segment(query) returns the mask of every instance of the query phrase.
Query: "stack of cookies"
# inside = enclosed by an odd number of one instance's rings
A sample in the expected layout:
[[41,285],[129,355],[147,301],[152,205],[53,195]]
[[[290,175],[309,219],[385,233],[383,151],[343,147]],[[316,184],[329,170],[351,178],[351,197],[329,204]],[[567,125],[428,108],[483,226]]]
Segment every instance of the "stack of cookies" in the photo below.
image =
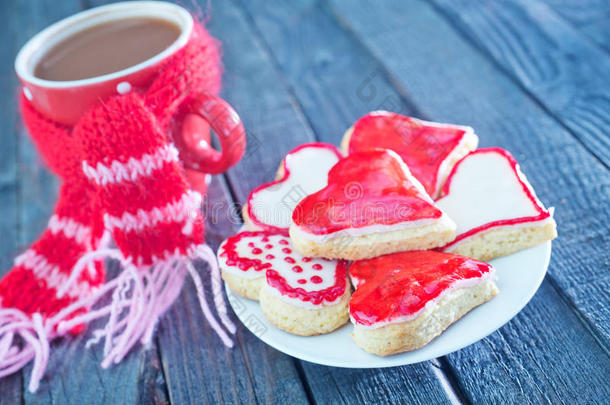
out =
[[351,320],[354,342],[366,351],[383,356],[415,349],[423,346],[472,309],[498,295],[493,267],[485,262],[556,238],[556,226],[551,212],[544,207],[509,152],[498,148],[477,149],[478,138],[470,127],[428,122],[378,110],[361,117],[344,135],[340,150],[331,144],[313,143],[302,145],[289,152],[282,161],[275,180],[252,191],[242,212],[247,230],[228,238],[219,248],[218,257],[225,281],[236,294],[259,301],[264,315],[272,324],[290,333],[306,336],[329,333]]

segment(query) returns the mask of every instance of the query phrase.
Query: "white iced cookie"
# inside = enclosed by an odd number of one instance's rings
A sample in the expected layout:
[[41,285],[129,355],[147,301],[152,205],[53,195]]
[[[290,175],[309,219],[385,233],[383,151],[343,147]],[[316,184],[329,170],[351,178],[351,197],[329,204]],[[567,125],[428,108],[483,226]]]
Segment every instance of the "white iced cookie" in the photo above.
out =
[[342,156],[338,149],[334,145],[323,143],[306,143],[288,152],[282,161],[275,181],[261,185],[251,192],[241,214],[249,230],[261,230],[277,232],[287,232],[290,225],[292,213],[296,205],[305,197],[325,187],[327,183],[327,175],[330,168],[336,164]]
[[518,164],[508,151],[498,148],[484,148],[471,153],[457,163],[449,177],[443,191],[443,197],[437,200],[437,205],[457,223],[457,238],[443,247],[444,251],[460,254],[480,260],[486,261],[546,242],[557,237],[556,224],[551,214],[537,198],[533,189],[520,169]]
[[264,315],[272,324],[290,333],[307,336],[331,332],[348,321],[347,305],[350,297],[350,285],[347,279],[347,263],[343,261],[304,257],[294,250],[289,238],[283,234],[260,231],[245,231],[227,239],[220,247],[218,256],[224,279],[234,291],[241,295],[259,300]]

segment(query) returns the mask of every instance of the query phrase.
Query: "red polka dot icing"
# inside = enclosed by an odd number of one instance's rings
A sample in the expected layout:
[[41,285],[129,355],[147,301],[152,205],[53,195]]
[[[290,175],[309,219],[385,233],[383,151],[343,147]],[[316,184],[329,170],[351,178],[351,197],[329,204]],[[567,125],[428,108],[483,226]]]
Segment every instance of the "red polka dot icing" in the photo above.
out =
[[321,190],[303,199],[294,210],[292,219],[296,230],[306,238],[310,235],[323,237],[333,234],[356,235],[378,232],[379,227],[385,227],[384,230],[389,231],[391,226],[405,227],[426,221],[430,223],[439,220],[443,214],[410,173],[403,161],[393,151],[376,149],[352,154],[343,159],[330,170],[328,177],[328,185]]
[[509,152],[500,148],[484,148],[471,153],[458,162],[451,173],[443,190],[443,197],[436,202],[457,224],[457,236],[455,240],[444,247],[445,251],[450,251],[467,238],[473,237],[492,228],[511,226],[529,226],[544,225],[548,220],[552,220],[550,213],[537,198],[533,189],[521,171],[517,162]]
[[353,323],[358,326],[371,327],[380,327],[390,323],[402,322],[416,318],[424,309],[434,304],[444,295],[458,288],[471,287],[486,280],[495,273],[493,267],[487,263],[454,254],[432,251],[410,251],[381,256],[376,258],[352,262],[349,268],[350,277],[356,289],[351,298],[349,305],[350,316]]
[[[266,286],[275,294],[293,304],[309,307],[334,303],[338,299],[344,294],[346,288],[347,266],[345,261],[303,257],[291,247],[290,241],[281,233],[271,233],[263,231],[243,231],[225,240],[219,248],[218,257],[222,269],[240,277],[249,278],[261,277],[266,274]],[[263,254],[252,254],[253,249],[260,249]],[[291,250],[289,254],[284,252],[285,247]]]
[[422,183],[428,194],[436,199],[447,176],[452,169],[452,165],[469,151],[476,148],[478,139],[470,127],[424,121],[398,114],[382,111],[376,111],[363,116],[354,124],[347,149],[349,154],[377,147],[393,150],[404,160],[413,175]]
[[248,216],[253,226],[260,230],[288,233],[292,212],[294,208],[302,198],[323,188],[326,184],[328,170],[337,163],[342,156],[340,152],[334,145],[323,143],[306,143],[290,151],[282,161],[283,175],[281,179],[261,185],[252,191],[247,202]]

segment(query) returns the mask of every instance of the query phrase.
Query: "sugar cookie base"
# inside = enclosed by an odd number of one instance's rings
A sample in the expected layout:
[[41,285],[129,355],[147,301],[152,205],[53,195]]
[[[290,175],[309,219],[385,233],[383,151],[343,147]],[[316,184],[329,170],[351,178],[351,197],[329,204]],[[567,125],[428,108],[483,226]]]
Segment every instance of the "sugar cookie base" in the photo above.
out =
[[420,348],[442,333],[445,329],[475,307],[484,303],[497,295],[498,290],[492,279],[470,288],[460,288],[448,294],[439,301],[437,305],[430,309],[426,309],[421,315],[411,321],[389,324],[380,328],[372,329],[355,326],[351,335],[356,344],[366,351],[381,356],[386,356]]
[[543,226],[521,227],[496,227],[472,236],[444,249],[445,251],[466,256],[483,261],[487,261],[544,243],[557,237],[556,222],[551,217],[551,221]]
[[352,260],[357,260],[375,257],[391,253],[413,250],[424,250],[444,246],[455,238],[456,224],[445,215],[437,222],[419,227],[380,233],[376,233],[360,236],[342,236],[331,238],[323,242],[314,241],[300,237],[294,223],[290,228],[290,235],[294,248],[306,257],[321,257]]
[[234,275],[225,271],[222,271],[222,278],[228,285],[232,291],[241,296],[258,301],[261,289],[265,281],[264,270],[259,278],[248,279]]
[[348,308],[348,304],[351,294],[351,288],[348,280],[346,283],[346,290],[337,303],[329,306],[320,306],[319,308],[311,309],[290,304],[269,291],[269,287],[263,287],[260,292],[260,306],[263,313],[267,320],[275,326],[287,332],[298,335],[305,336],[310,336],[328,333],[333,331],[345,324],[349,321]]

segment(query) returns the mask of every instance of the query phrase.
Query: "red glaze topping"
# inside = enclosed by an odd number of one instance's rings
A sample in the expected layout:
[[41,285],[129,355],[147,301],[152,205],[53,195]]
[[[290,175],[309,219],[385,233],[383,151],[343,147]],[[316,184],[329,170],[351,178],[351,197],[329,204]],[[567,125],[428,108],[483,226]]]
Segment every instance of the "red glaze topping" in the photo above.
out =
[[[241,232],[227,239],[221,246],[219,256],[225,258],[227,266],[235,266],[244,272],[253,269],[256,271],[260,271],[265,269],[271,267],[271,263],[266,263],[258,258],[251,258],[240,256],[236,250],[237,243],[244,238],[254,236],[264,236],[269,233],[264,232]],[[254,242],[250,242],[246,245],[251,248],[255,246]],[[254,253],[254,250],[259,248],[252,249],[252,254],[259,254],[263,252]],[[270,256],[274,256],[269,254],[265,257],[268,261]]]
[[[268,269],[266,272],[267,283],[278,290],[284,295],[317,305],[321,304],[323,301],[332,302],[344,294],[346,287],[347,265],[346,261],[341,260],[336,262],[335,277],[334,285],[324,289],[316,291],[307,291],[302,288],[296,287],[291,287],[287,282],[285,278],[281,276],[279,272],[274,269]],[[317,284],[322,283],[322,278],[318,276],[312,276],[310,279],[312,283]],[[306,284],[308,280],[300,279],[296,281],[300,284]]]
[[[332,302],[345,293],[346,288],[347,266],[346,261],[323,261],[322,265],[319,259],[303,257],[290,249],[290,242],[283,237],[284,233],[273,233],[262,231],[243,231],[229,238],[222,244],[219,250],[219,256],[222,260],[221,265],[232,266],[244,271],[252,270],[259,271],[265,271],[267,283],[284,295],[317,305],[321,304],[323,301]],[[310,282],[315,285],[324,283],[328,287],[316,290],[310,286],[300,287]],[[299,273],[298,279],[294,278],[289,282],[295,273]],[[291,250],[291,256],[287,256],[286,250]],[[259,253],[253,253],[258,249],[262,251]],[[271,237],[275,242],[269,243]],[[317,274],[312,276],[314,269]],[[264,256],[265,260],[260,260]]]
[[456,236],[454,240],[446,245],[437,249],[443,250],[465,239],[478,233],[483,232],[493,227],[512,225],[529,222],[541,221],[551,216],[549,211],[542,206],[535,196],[533,190],[524,182],[519,174],[519,165],[510,152],[504,149],[496,147],[482,148],[475,151],[471,152],[459,161],[453,168],[447,179],[442,191],[443,198],[447,198],[451,191],[451,184],[453,179],[461,164],[470,157],[477,154],[492,153],[498,154],[507,160],[514,173],[516,179],[519,183],[524,193],[538,214],[533,216],[505,219],[489,222],[485,224],[471,229]]
[[302,199],[293,212],[293,222],[302,229],[312,234],[323,235],[351,228],[359,228],[377,224],[390,225],[423,219],[433,219],[441,217],[442,212],[432,204],[431,199],[415,186],[404,171],[403,164],[395,155],[386,150],[369,150],[352,154],[339,162],[329,171],[327,187]]
[[405,162],[414,176],[422,183],[428,194],[434,196],[437,191],[438,172],[442,163],[460,143],[466,132],[464,127],[448,125],[437,126],[429,125],[422,121],[394,113],[368,114],[359,119],[355,124],[350,138],[348,154],[373,148],[382,148],[394,150]]
[[349,272],[356,289],[351,298],[349,308],[352,319],[359,324],[369,326],[382,322],[390,322],[397,319],[414,315],[430,301],[436,298],[444,291],[453,286],[456,281],[479,278],[493,270],[492,266],[486,263],[459,255],[432,251],[408,251],[354,262],[350,265]]
[[312,280],[310,281],[317,284],[322,283],[323,279],[318,276],[312,276],[310,280]]

